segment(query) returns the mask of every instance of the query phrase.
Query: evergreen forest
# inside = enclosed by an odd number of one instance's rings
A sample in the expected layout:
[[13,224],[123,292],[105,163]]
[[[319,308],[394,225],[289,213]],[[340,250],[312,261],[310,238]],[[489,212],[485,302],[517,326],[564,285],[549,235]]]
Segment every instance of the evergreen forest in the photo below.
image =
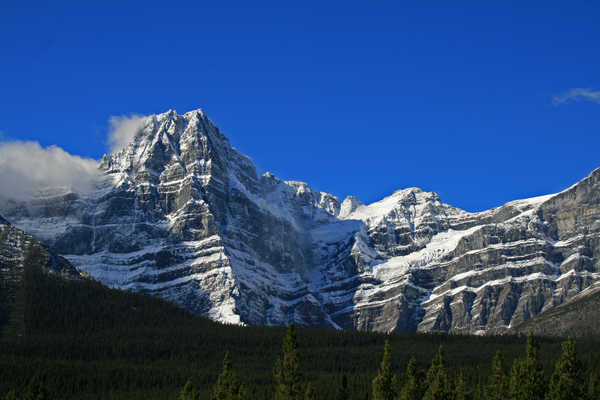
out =
[[147,295],[110,289],[92,280],[66,280],[45,272],[39,267],[40,256],[33,248],[25,259],[23,276],[19,283],[2,286],[0,357],[0,399],[111,399],[236,400],[251,399],[298,400],[302,399],[363,400],[519,400],[600,399],[600,342],[593,338],[577,341],[529,336],[463,336],[439,334],[389,334],[294,327],[244,327],[220,324],[192,314],[170,303]]

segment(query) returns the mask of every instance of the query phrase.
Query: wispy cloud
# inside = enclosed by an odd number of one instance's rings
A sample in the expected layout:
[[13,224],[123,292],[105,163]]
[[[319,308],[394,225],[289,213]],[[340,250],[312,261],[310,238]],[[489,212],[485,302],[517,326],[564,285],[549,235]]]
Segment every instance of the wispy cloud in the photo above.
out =
[[100,176],[97,161],[72,155],[57,146],[52,146],[44,148],[37,142],[9,141],[11,142],[0,142],[0,197],[21,200],[29,198],[45,188],[63,187],[78,193],[85,193],[92,189]]
[[[42,147],[39,142],[11,140],[0,131],[0,199],[27,200],[46,188],[64,188],[84,195],[94,188],[102,174],[99,168],[99,161],[74,155],[57,146]],[[109,119],[109,131],[107,135],[107,143],[111,152],[119,151],[128,145],[144,127],[149,120],[147,116],[131,115],[133,116],[116,116]]]
[[560,95],[554,96],[553,101],[553,105],[558,105],[570,102],[571,101],[589,101],[593,102],[600,103],[600,91],[594,91],[590,89],[584,88],[574,88]]
[[133,115],[131,116],[114,116],[109,118],[110,129],[108,135],[108,142],[110,153],[115,152],[120,150],[127,146],[135,137],[137,133],[141,131],[148,117],[137,115]]

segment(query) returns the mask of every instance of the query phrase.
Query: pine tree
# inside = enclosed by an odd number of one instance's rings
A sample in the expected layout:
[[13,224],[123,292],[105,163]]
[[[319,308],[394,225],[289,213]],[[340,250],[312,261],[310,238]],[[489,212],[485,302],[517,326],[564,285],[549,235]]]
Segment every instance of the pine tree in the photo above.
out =
[[525,375],[526,371],[524,371],[524,359],[515,359],[511,368],[510,376],[509,381],[509,400],[527,400],[523,397],[525,392],[521,389],[524,387],[526,379]]
[[15,392],[15,391],[12,390],[10,391],[4,395],[3,400],[18,400],[18,398]]
[[481,380],[480,380],[477,385],[477,387],[475,395],[475,399],[478,400],[487,400],[486,391],[487,387],[482,384]]
[[427,373],[425,384],[426,384],[426,389],[423,400],[452,400],[452,392],[446,369],[444,363],[443,347],[440,346],[437,354],[432,361],[431,366]]
[[396,379],[393,375],[391,369],[391,360],[389,340],[386,340],[384,347],[384,354],[381,363],[378,375],[373,379],[372,384],[373,400],[394,400],[396,396],[396,392],[395,387]]
[[39,379],[34,377],[30,382],[27,388],[23,397],[24,400],[46,400],[50,399],[49,394],[45,386],[41,383]]
[[492,370],[486,390],[487,400],[502,400],[506,399],[507,393],[507,378],[504,371],[504,362],[503,357],[501,351],[497,351],[493,360],[492,365]]
[[417,366],[415,357],[411,357],[407,366],[405,381],[405,383],[400,393],[399,400],[420,400],[423,394],[422,389],[420,382],[420,378],[418,375]]
[[545,392],[545,383],[544,379],[543,368],[538,359],[539,346],[532,333],[530,333],[527,339],[526,352],[526,358],[515,360],[511,372],[509,387],[509,400],[543,400]]
[[587,397],[589,400],[593,400],[600,399],[600,377],[597,373],[593,372],[591,372],[589,376],[587,390]]
[[464,372],[461,368],[456,379],[454,400],[472,400],[472,393],[469,389],[465,381]]
[[576,345],[574,341],[570,340],[562,343],[562,353],[555,366],[555,370],[550,382],[549,389],[546,395],[546,400],[584,400],[585,396],[584,388],[583,367],[581,363],[577,358]]
[[338,387],[338,391],[337,391],[335,399],[338,400],[348,400],[350,395],[349,394],[347,376],[344,374],[342,378],[341,386]]
[[275,387],[274,400],[294,400],[301,399],[304,394],[301,382],[301,378],[297,348],[296,330],[293,323],[289,325],[284,341],[281,357],[277,359],[274,371]]
[[190,378],[189,378],[179,395],[178,400],[198,400],[199,398],[199,394],[197,389]]
[[311,383],[308,383],[306,389],[304,399],[307,400],[316,400],[316,392],[313,387]]
[[248,391],[245,385],[243,384],[238,388],[237,400],[248,400],[250,399]]
[[238,398],[239,390],[240,386],[232,369],[229,352],[226,352],[223,362],[223,369],[218,378],[216,385],[214,386],[213,393],[211,400],[234,400]]

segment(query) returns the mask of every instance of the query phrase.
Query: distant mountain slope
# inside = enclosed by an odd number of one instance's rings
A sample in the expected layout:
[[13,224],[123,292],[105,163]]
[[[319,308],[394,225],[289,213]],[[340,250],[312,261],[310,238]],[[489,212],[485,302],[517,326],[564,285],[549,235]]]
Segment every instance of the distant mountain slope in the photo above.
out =
[[41,266],[44,272],[57,275],[63,278],[78,279],[87,276],[79,271],[65,258],[57,255],[48,248],[33,236],[12,225],[0,215],[0,280],[5,281],[15,281],[13,277],[18,276],[23,273],[23,263],[28,251],[35,249],[39,250],[42,258]]
[[378,202],[366,206],[351,196],[341,202],[333,195],[311,189],[305,182],[281,180],[269,173],[259,176],[252,161],[232,147],[228,140],[200,109],[181,115],[173,111],[147,117],[131,143],[122,150],[104,157],[99,166],[104,175],[90,194],[82,195],[61,188],[49,188],[27,204],[18,201],[0,203],[0,211],[20,228],[30,232],[91,276],[110,286],[153,294],[173,301],[198,314],[228,323],[277,325],[289,323],[371,331],[444,332],[480,334],[505,332],[560,304],[600,280],[600,170],[596,170],[576,185],[558,194],[510,202],[499,208],[472,214],[444,203],[437,194],[414,188],[399,190]]
[[574,338],[598,338],[600,335],[600,287],[596,286],[581,293],[560,306],[551,309],[516,327],[515,331],[525,334],[532,332],[537,335],[542,335],[555,337]]
[[35,252],[41,269],[45,273],[54,275],[63,279],[83,279],[89,276],[73,267],[68,260],[55,254],[49,250],[34,237],[11,225],[7,220],[0,216],[0,327],[8,322],[9,312],[15,299],[15,293],[22,282],[24,271],[24,263],[29,253]]
[[[19,319],[19,335],[46,335],[55,334],[63,336],[91,335],[106,332],[129,334],[146,329],[152,330],[168,321],[182,325],[193,320],[195,324],[202,320],[176,305],[151,296],[108,288],[100,283],[91,279],[81,279],[82,275],[58,274],[48,269],[47,256],[40,247],[29,249],[24,258],[15,300],[12,305],[12,320]],[[204,325],[214,325],[212,321],[204,320]]]

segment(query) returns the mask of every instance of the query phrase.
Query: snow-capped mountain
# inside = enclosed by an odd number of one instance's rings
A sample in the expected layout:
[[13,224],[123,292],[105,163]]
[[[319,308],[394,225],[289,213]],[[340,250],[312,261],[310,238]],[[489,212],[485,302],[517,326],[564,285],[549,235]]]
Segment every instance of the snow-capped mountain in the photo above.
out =
[[292,321],[304,325],[380,331],[439,331],[469,333],[503,332],[567,300],[597,282],[600,245],[600,169],[562,193],[514,202],[485,212],[469,213],[442,203],[438,195],[415,188],[402,189],[376,203],[365,205],[351,196],[341,202],[334,196],[311,189],[306,183],[281,180],[269,173],[259,177],[251,160],[235,150],[201,110],[180,115],[173,111],[148,117],[134,139],[124,150],[105,156],[99,165],[104,175],[94,191],[85,196],[59,189],[49,189],[27,204],[13,202],[0,205],[0,210],[14,225],[38,237],[76,266],[109,286],[156,294],[220,322],[255,324],[284,324]]

